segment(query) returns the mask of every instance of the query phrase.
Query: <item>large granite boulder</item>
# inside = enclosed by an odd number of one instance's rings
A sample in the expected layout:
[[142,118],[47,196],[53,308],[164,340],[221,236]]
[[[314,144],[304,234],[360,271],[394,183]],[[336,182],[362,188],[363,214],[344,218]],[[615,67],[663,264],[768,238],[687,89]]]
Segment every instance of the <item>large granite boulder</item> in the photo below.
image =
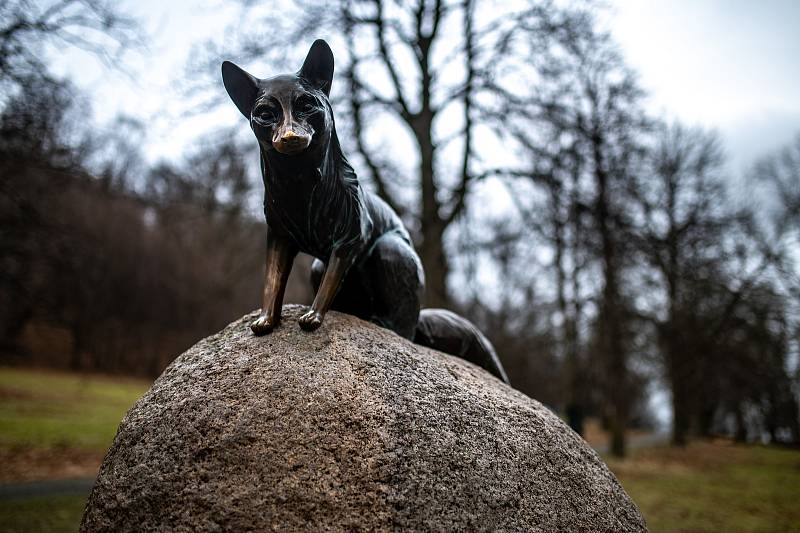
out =
[[330,312],[321,330],[306,334],[295,324],[302,307],[286,306],[282,325],[269,336],[254,337],[248,326],[254,316],[246,316],[200,342],[176,359],[123,419],[89,499],[81,527],[82,531],[261,531],[265,530],[572,531],[643,531],[647,529],[640,512],[595,452],[548,409],[465,361],[412,344],[389,331],[347,315]]

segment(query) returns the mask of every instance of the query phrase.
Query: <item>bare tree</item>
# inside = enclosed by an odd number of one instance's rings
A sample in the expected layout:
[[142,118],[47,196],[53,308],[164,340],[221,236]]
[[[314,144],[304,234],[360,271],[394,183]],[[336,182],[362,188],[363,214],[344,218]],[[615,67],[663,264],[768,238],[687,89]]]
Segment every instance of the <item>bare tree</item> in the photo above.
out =
[[791,384],[785,372],[788,348],[786,302],[777,291],[773,266],[779,265],[775,247],[764,239],[753,216],[736,209],[726,193],[724,158],[716,135],[676,124],[659,126],[641,182],[634,191],[634,207],[639,221],[631,236],[645,262],[643,287],[650,292],[640,297],[639,313],[656,329],[656,343],[672,398],[673,416],[672,443],[683,446],[691,435],[707,435],[730,420],[731,433],[742,439],[769,426],[777,439],[779,427],[797,428],[786,420],[796,403],[791,400]]
[[103,0],[52,0],[48,1],[8,0],[0,3],[0,74],[0,85],[7,96],[17,89],[26,86],[33,77],[45,78],[49,76],[44,54],[46,46],[75,46],[86,50],[111,64],[129,47],[140,44],[140,33],[138,25],[133,19],[122,14],[114,3]]
[[[471,288],[459,297],[460,311],[491,336],[492,342],[503,358],[504,367],[513,377],[512,386],[557,410],[562,404],[563,392],[561,381],[564,364],[559,347],[558,330],[553,329],[554,306],[545,293],[540,293],[540,281],[548,266],[539,262],[534,249],[529,244],[527,234],[514,217],[496,216],[490,221],[482,219],[476,223],[468,212],[461,224],[466,228],[459,228],[459,262],[468,262],[469,266],[459,268],[467,278],[462,282]],[[491,291],[480,290],[486,285],[479,280],[480,270],[476,265],[491,258],[497,279]],[[479,229],[471,233],[470,228]]]
[[764,229],[761,238],[762,246],[770,249],[778,265],[782,282],[795,303],[793,312],[800,315],[800,264],[795,252],[800,241],[800,133],[791,144],[771,154],[766,155],[755,164],[751,172],[752,180],[760,184],[766,195],[768,203],[767,216],[761,216],[760,220]]
[[[80,173],[91,148],[91,137],[83,120],[75,120],[76,114],[84,115],[87,108],[68,83],[57,81],[50,75],[45,58],[49,46],[77,46],[110,62],[130,45],[138,42],[139,31],[135,21],[120,14],[113,4],[102,0],[59,0],[40,2],[25,0],[11,0],[0,3],[0,104],[2,110],[0,140],[2,156],[0,163],[0,201],[3,205],[2,260],[3,323],[10,326],[3,331],[3,341],[13,338],[38,302],[51,302],[51,294],[42,290],[44,276],[37,269],[44,259],[59,260],[59,239],[54,237],[53,217],[68,196],[65,190],[70,174]],[[61,198],[49,193],[53,190],[65,192]]]
[[772,187],[778,203],[776,214],[778,224],[791,226],[785,228],[789,231],[796,231],[800,225],[800,134],[797,134],[793,142],[775,153],[767,156],[758,161],[754,168],[752,173],[755,178]]
[[0,114],[0,244],[0,321],[3,325],[2,338],[5,343],[16,337],[32,313],[37,301],[48,300],[41,286],[42,277],[34,266],[40,258],[57,259],[58,252],[50,236],[54,227],[45,214],[57,207],[57,199],[49,190],[59,190],[63,185],[63,173],[75,171],[81,167],[86,153],[86,133],[75,126],[83,107],[68,84],[35,78],[26,83],[27,91],[11,99]]
[[642,218],[637,236],[644,258],[657,275],[654,286],[663,288],[663,298],[648,299],[655,307],[651,319],[656,325],[658,340],[672,394],[673,422],[673,444],[685,445],[693,409],[692,402],[696,395],[697,360],[700,355],[696,353],[698,332],[690,326],[696,323],[697,290],[701,279],[716,276],[727,260],[724,236],[737,222],[725,195],[722,169],[724,160],[717,137],[701,130],[692,130],[676,124],[660,126],[650,158],[650,168],[636,191],[636,203]]
[[[521,94],[517,87],[497,83],[499,91],[506,95],[495,115],[504,118],[496,124],[520,143],[532,163],[525,168],[500,173],[510,179],[532,181],[544,193],[543,208],[531,210],[545,220],[545,239],[555,254],[553,269],[561,313],[566,313],[562,336],[571,361],[567,369],[575,374],[567,381],[575,383],[578,376],[577,357],[577,329],[580,319],[582,292],[591,291],[595,313],[591,321],[593,325],[592,358],[602,369],[600,378],[605,416],[612,434],[612,451],[619,456],[625,453],[625,431],[636,389],[631,372],[630,301],[632,260],[629,235],[632,224],[628,204],[645,151],[644,140],[650,125],[640,102],[643,94],[633,74],[625,65],[608,36],[596,31],[593,16],[580,11],[555,28],[552,40],[543,42],[534,27],[510,40],[508,46],[526,46],[535,50],[530,66],[522,65],[520,69],[535,68],[538,73],[536,85]],[[572,307],[566,301],[568,251],[572,252],[571,263]]]
[[451,269],[446,234],[469,204],[468,197],[475,183],[486,177],[488,168],[496,166],[498,157],[477,140],[479,129],[485,137],[487,119],[480,111],[479,101],[502,96],[491,81],[502,73],[498,71],[503,59],[514,52],[505,45],[523,22],[542,31],[541,39],[546,39],[565,12],[550,2],[525,3],[516,8],[489,1],[471,0],[421,0],[413,3],[388,0],[343,0],[333,3],[306,0],[295,3],[290,13],[271,14],[259,19],[258,26],[269,29],[270,38],[265,40],[263,31],[243,36],[236,47],[240,60],[267,58],[276,69],[276,49],[284,50],[313,35],[329,37],[334,46],[341,83],[334,85],[333,97],[339,110],[337,116],[351,134],[340,136],[379,195],[401,215],[411,231],[426,271],[427,306],[449,306],[451,299],[446,282]]

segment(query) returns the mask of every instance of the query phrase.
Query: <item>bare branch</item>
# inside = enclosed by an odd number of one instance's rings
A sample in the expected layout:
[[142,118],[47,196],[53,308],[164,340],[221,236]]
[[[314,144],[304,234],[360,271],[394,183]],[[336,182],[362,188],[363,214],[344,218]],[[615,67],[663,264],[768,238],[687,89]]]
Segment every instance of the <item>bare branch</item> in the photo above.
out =
[[404,212],[400,204],[396,202],[388,190],[385,180],[380,168],[370,153],[364,139],[366,129],[362,121],[362,102],[359,97],[359,90],[364,90],[364,86],[357,81],[355,73],[358,63],[358,59],[355,53],[355,47],[352,34],[352,28],[348,27],[345,34],[346,42],[351,59],[351,63],[345,71],[344,76],[348,80],[350,87],[348,96],[350,105],[357,150],[362,157],[370,173],[370,177],[375,184],[379,196],[402,217]]
[[410,120],[412,116],[407,103],[399,76],[396,70],[388,49],[387,37],[385,30],[385,25],[382,0],[373,0],[377,13],[375,23],[377,34],[380,57],[384,66],[389,73],[397,99],[402,111],[401,116],[407,120]]
[[[459,185],[454,193],[454,200],[449,213],[444,217],[447,225],[458,217],[464,209],[470,180],[470,163],[473,156],[473,118],[472,114],[473,94],[473,83],[475,79],[475,71],[474,66],[475,56],[473,26],[474,4],[472,0],[464,0],[463,6],[464,14],[463,22],[465,38],[466,72],[465,89],[463,95],[464,137],[464,142]],[[434,25],[438,27],[440,3],[437,1],[437,14]]]

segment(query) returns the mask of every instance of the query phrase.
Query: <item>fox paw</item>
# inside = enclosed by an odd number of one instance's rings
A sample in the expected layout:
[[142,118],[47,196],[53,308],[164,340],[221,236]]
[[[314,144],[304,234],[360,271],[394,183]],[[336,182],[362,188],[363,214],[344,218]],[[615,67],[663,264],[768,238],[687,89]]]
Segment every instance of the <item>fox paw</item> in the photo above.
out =
[[323,315],[320,313],[312,310],[301,316],[298,322],[301,328],[306,331],[313,331],[319,328],[322,323],[323,319]]
[[274,317],[268,316],[266,314],[262,314],[257,317],[257,319],[251,323],[250,327],[254,334],[258,336],[264,335],[270,333],[278,323],[278,319]]

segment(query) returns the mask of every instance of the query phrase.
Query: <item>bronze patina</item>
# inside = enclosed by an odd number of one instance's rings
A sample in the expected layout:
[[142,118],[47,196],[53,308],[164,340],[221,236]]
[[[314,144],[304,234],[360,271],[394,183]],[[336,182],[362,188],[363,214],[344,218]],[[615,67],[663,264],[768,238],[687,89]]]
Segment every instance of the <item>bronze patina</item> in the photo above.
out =
[[268,334],[278,324],[287,280],[296,254],[301,251],[315,257],[311,279],[316,295],[310,310],[298,320],[302,328],[310,332],[320,327],[328,310],[335,309],[373,322],[417,343],[461,357],[481,366],[507,382],[507,377],[491,344],[473,324],[452,312],[440,309],[420,310],[424,284],[424,272],[407,231],[396,213],[379,197],[363,189],[340,147],[329,97],[334,71],[333,52],[324,40],[316,40],[298,73],[259,79],[230,62],[222,63],[222,78],[228,94],[249,123],[258,141],[265,189],[264,206],[267,224],[266,267],[261,314],[250,326],[256,335]]

